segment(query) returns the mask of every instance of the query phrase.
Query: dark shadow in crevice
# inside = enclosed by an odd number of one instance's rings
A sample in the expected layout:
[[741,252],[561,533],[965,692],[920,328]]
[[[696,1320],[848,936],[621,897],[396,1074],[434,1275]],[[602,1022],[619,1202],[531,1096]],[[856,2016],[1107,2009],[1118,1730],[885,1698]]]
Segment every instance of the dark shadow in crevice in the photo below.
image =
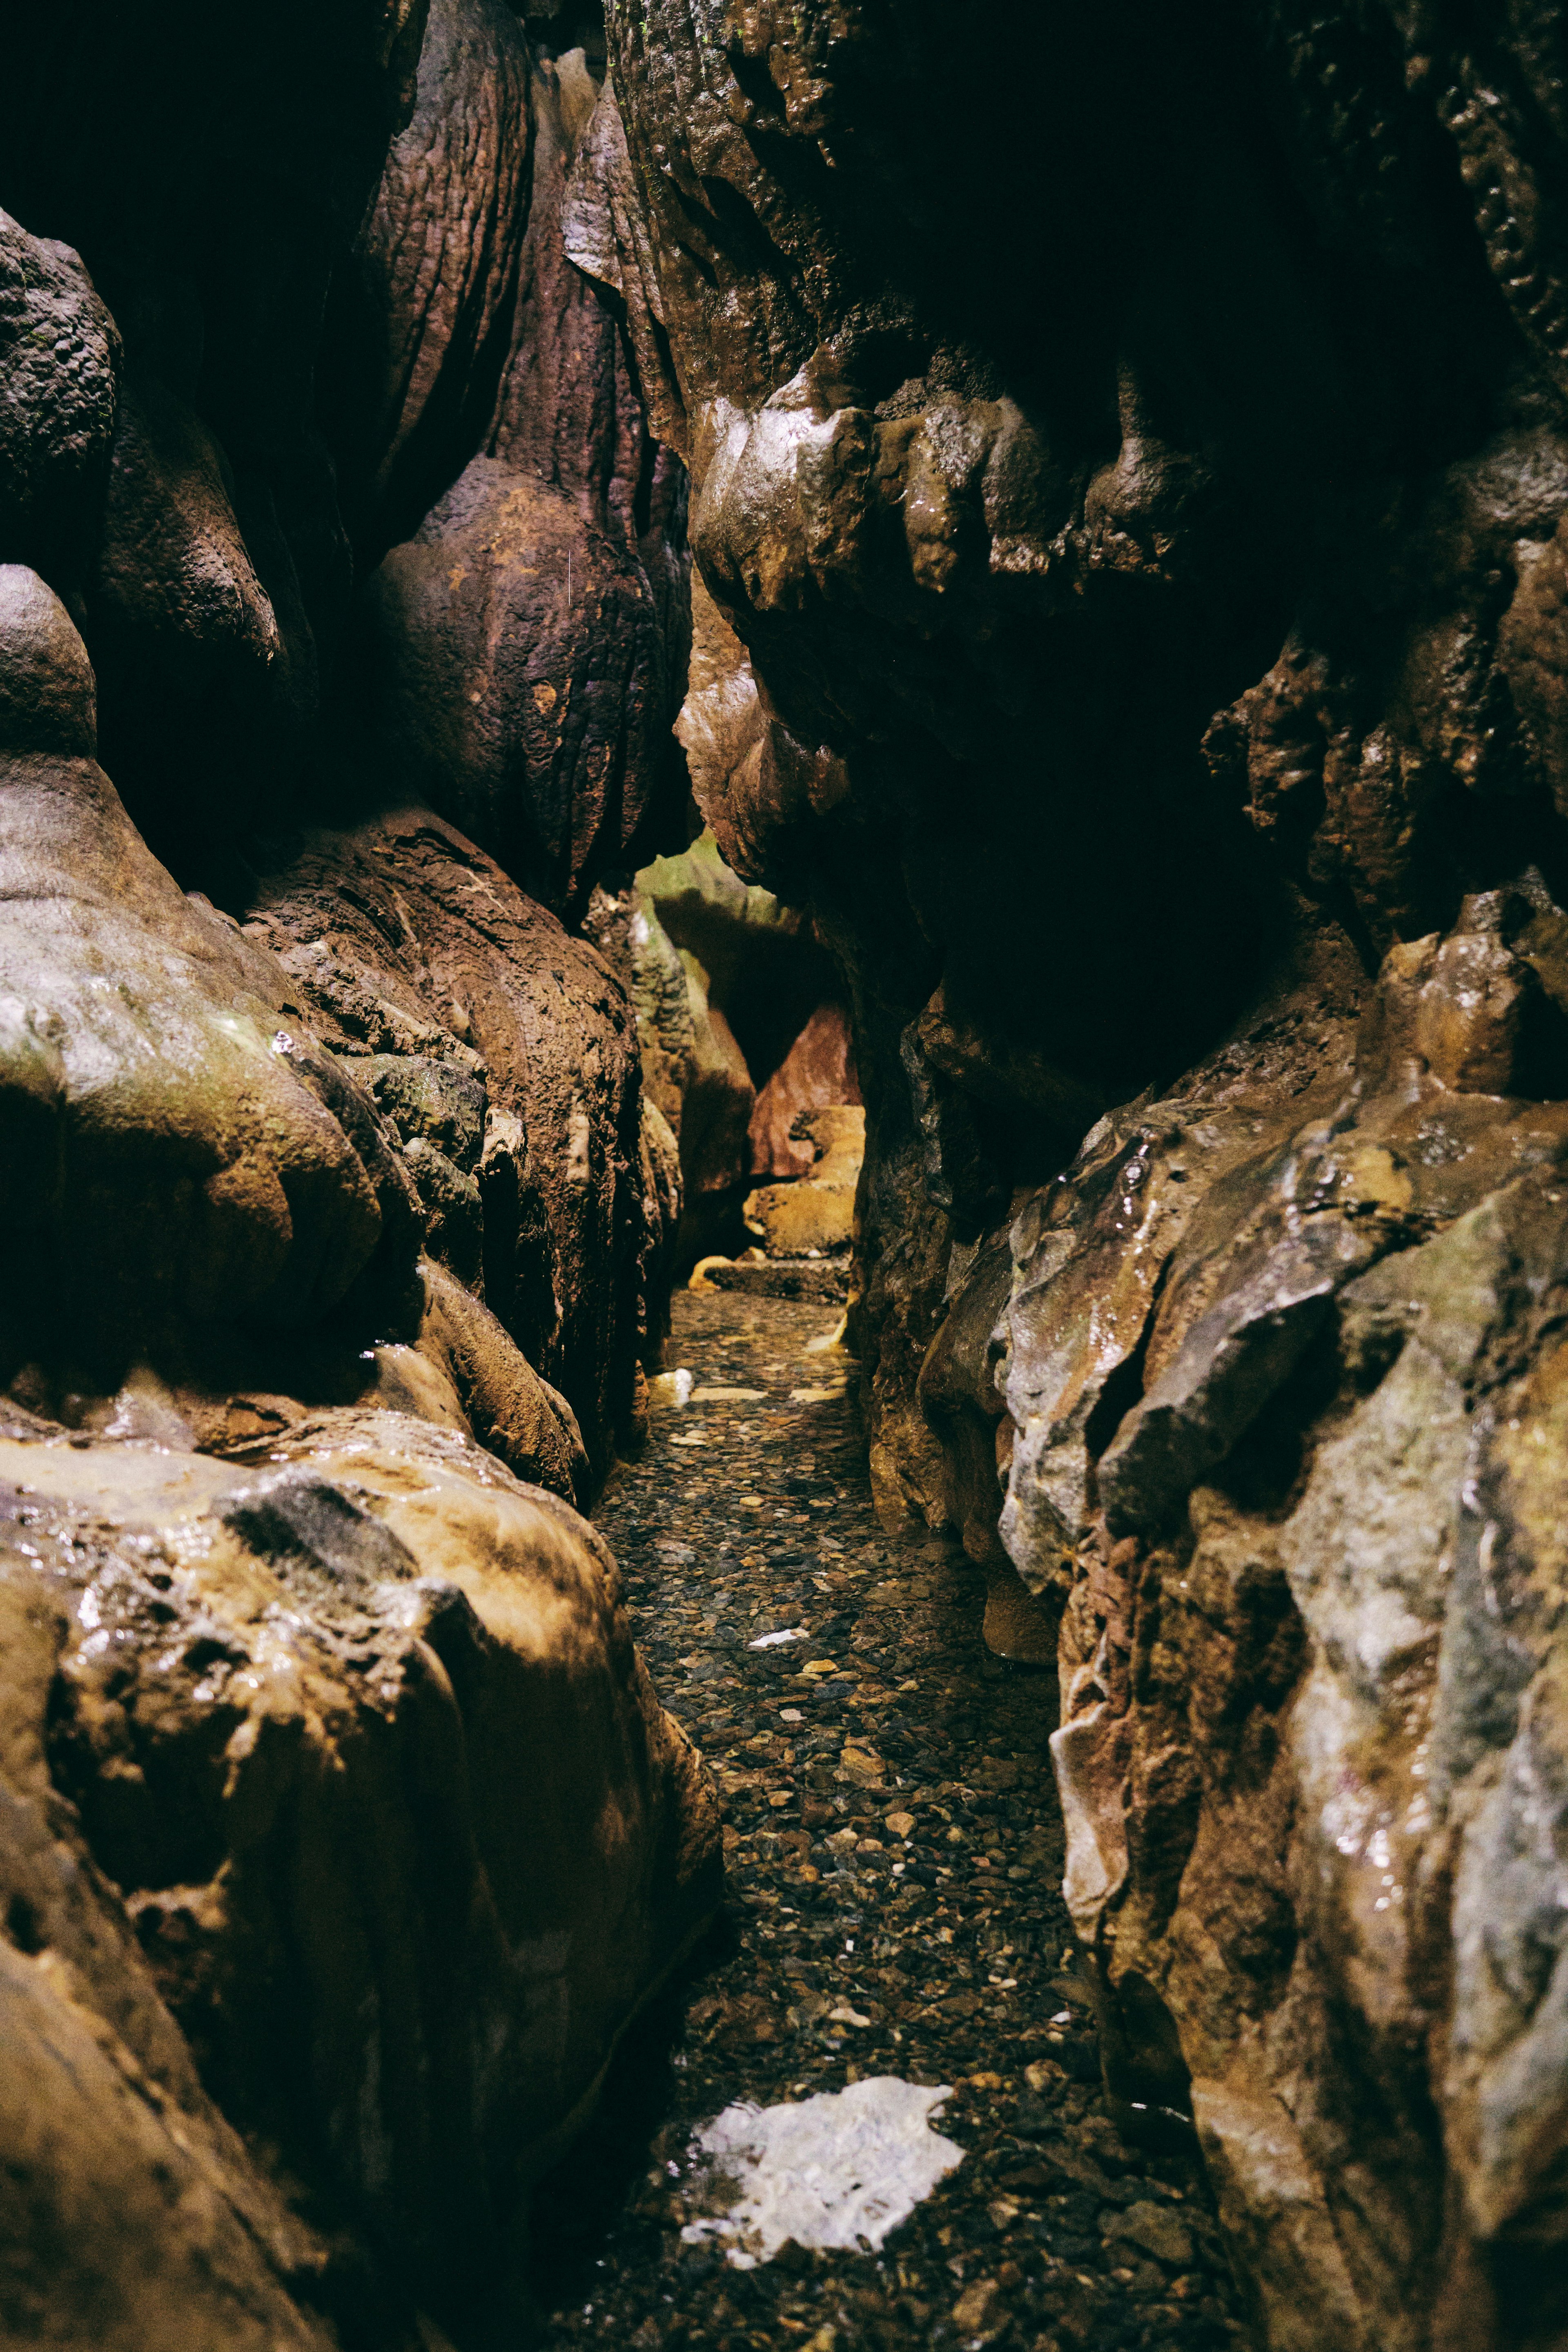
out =
[[643,2011],[615,2055],[595,2117],[565,2158],[534,2189],[531,2219],[531,2257],[530,2285],[540,2310],[560,2310],[586,2300],[600,2284],[596,2266],[612,2230],[622,2223],[628,2200],[652,2164],[664,2161],[656,2145],[679,2100],[679,2045],[694,1981],[732,1960],[741,1948],[735,1924],[721,1911],[689,1957]]

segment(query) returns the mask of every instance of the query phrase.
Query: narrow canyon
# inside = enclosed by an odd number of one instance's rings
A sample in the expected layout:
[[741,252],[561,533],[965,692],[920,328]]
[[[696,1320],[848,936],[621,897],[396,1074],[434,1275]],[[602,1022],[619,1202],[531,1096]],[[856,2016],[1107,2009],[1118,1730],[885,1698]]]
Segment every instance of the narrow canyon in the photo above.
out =
[[1549,0],[1139,0],[1102,12],[1032,0],[279,0],[268,11],[64,0],[7,13],[0,144],[0,2343],[74,2352],[1568,2352],[1568,10]]

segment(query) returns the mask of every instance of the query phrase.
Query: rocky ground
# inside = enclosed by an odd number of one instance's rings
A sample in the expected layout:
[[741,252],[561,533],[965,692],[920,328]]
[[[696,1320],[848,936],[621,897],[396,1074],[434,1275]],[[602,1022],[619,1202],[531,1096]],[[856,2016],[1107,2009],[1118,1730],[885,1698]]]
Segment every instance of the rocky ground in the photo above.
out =
[[[1107,2109],[1086,1990],[1059,1893],[1062,1832],[1045,1741],[1056,1723],[1056,1675],[994,1659],[981,1644],[982,1580],[945,1539],[884,1534],[872,1512],[847,1360],[835,1343],[830,1305],[728,1294],[678,1297],[673,1357],[693,1375],[688,1402],[667,1375],[642,1459],[616,1468],[596,1517],[623,1566],[638,1635],[662,1697],[701,1745],[724,1798],[730,1898],[717,1936],[622,2057],[595,2135],[544,2188],[536,2210],[537,2277],[548,2346],[611,2339],[640,2348],[1004,2344],[1039,2352],[1222,2347],[1242,2333],[1203,2187],[1178,2140],[1157,2151],[1127,2145]],[[878,2074],[954,2087],[938,2123],[967,2156],[876,2255],[784,2252],[749,2272],[679,2235],[701,2200],[690,2135],[731,2101],[794,2101]]]

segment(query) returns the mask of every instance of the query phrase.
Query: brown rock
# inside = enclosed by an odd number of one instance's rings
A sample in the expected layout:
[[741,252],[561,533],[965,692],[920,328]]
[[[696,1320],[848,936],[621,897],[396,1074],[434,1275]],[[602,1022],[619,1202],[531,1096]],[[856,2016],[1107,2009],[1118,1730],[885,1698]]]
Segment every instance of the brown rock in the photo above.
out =
[[19,1271],[2,1308],[11,1364],[39,1348],[146,1345],[150,1334],[212,1320],[309,1324],[345,1300],[357,1280],[381,1286],[370,1312],[402,1311],[419,1236],[416,1199],[368,1102],[303,1031],[279,1019],[291,989],[277,964],[181,893],[138,838],[110,782],[94,760],[94,687],[84,648],[62,605],[31,572],[0,570],[0,638],[5,652],[0,746],[0,976],[5,993],[0,1080],[6,1171],[0,1200]]
[[390,543],[407,536],[461,470],[488,427],[511,330],[530,196],[532,60],[518,17],[497,0],[430,0],[411,118],[392,142],[370,216],[334,281],[331,346],[337,365],[330,380],[351,526],[376,560]]
[[791,1256],[844,1249],[852,1239],[855,1205],[864,1149],[865,1112],[861,1106],[839,1106],[804,1112],[795,1122],[804,1139],[809,1140],[815,1155],[810,1174],[795,1182],[761,1187],[749,1194],[744,1207],[748,1224],[773,1256]]
[[324,2246],[294,2217],[207,2096],[117,1895],[90,1862],[77,1818],[51,1787],[45,1732],[58,1662],[70,1634],[63,1597],[16,1555],[14,1523],[0,1597],[5,1670],[0,1687],[8,1833],[0,1858],[8,1933],[0,1946],[0,2126],[7,2151],[3,2217],[8,2252],[6,2326],[60,2343],[133,2347],[162,2337],[198,2345],[324,2347],[333,2340],[326,2326],[294,2302],[294,2291],[319,2287],[328,2262]]
[[[43,1960],[7,1957],[6,1973],[33,2007],[7,2041],[12,2083],[55,2084],[62,2031],[90,2053],[54,2126],[24,2139],[35,2189],[22,2241],[42,2261],[89,2204],[110,2222],[94,2233],[89,2270],[130,2313],[164,2310],[178,2337],[216,2342],[223,2314],[266,2341],[319,2341],[286,2293],[312,2251],[205,2102],[174,2019],[226,2106],[339,2222],[397,2249],[391,2273],[453,2326],[478,2315],[506,2276],[520,2200],[594,2098],[606,2048],[642,1995],[679,1954],[715,1901],[718,1828],[692,1751],[655,1704],[626,1629],[613,1562],[570,1507],[515,1480],[464,1438],[383,1412],[345,1456],[318,1444],[307,1463],[254,1473],[160,1449],[7,1444],[4,1475],[28,1488],[25,1529],[9,1517],[5,1591],[43,1629],[40,1644],[6,1645],[16,1726],[8,1769],[26,1775],[35,1815],[69,1845],[76,1816],[94,1864],[49,1872],[12,1916]],[[62,1593],[72,1612],[68,1633],[26,1554],[65,1528],[78,1536]],[[49,1772],[76,1813],[63,1816],[40,1770],[49,1673]],[[98,1870],[125,1899],[145,1958],[125,1956],[123,1913]]]
[[0,562],[43,566],[68,586],[88,560],[108,471],[121,353],[118,332],[78,255],[65,245],[29,235],[17,221],[0,212],[0,359],[7,386],[4,425],[0,431]]
[[731,1193],[744,1180],[747,1166],[749,1122],[756,1097],[746,1062],[725,1015],[710,999],[707,972],[689,951],[680,957],[686,978],[691,1032],[691,1064],[681,1106],[682,1173],[689,1199],[694,1202],[704,1193]]
[[[427,334],[418,285],[387,277],[384,290],[395,343],[418,331],[420,362],[459,411],[468,391],[469,347],[493,312],[507,353],[479,450],[451,467],[444,490],[416,531],[388,554],[364,590],[360,657],[382,778],[454,821],[531,893],[560,912],[580,913],[603,866],[637,863],[679,825],[686,785],[668,740],[688,643],[688,601],[681,541],[684,470],[652,445],[614,310],[562,250],[562,207],[580,121],[574,91],[545,63],[528,85],[532,127],[531,192],[510,322],[500,307],[500,269],[467,216],[468,163],[452,184],[459,286],[473,277],[473,325],[460,333],[446,293]],[[484,148],[517,135],[486,71],[465,67],[432,79],[426,136],[455,147],[470,115],[487,124]],[[517,51],[521,38],[464,1],[431,37]],[[406,159],[394,161],[381,237],[391,239],[412,198]],[[480,186],[503,234],[505,160],[499,150]],[[447,281],[439,269],[430,276],[430,299]]]
[[858,1101],[847,1015],[841,1004],[830,1003],[817,1007],[782,1062],[759,1092],[749,1126],[752,1176],[780,1181],[808,1174],[816,1163],[816,1148],[809,1137],[793,1132],[801,1113]]
[[535,1369],[570,1400],[596,1471],[603,1468],[614,1426],[630,1411],[635,1368],[654,1309],[644,1282],[653,1280],[672,1202],[645,1177],[637,1046],[634,1020],[622,988],[595,955],[450,826],[425,811],[408,810],[346,832],[304,835],[289,864],[265,877],[255,896],[250,933],[279,950],[303,1007],[349,1066],[392,1048],[465,1067],[482,1056],[489,1105],[480,1168],[485,1299]]

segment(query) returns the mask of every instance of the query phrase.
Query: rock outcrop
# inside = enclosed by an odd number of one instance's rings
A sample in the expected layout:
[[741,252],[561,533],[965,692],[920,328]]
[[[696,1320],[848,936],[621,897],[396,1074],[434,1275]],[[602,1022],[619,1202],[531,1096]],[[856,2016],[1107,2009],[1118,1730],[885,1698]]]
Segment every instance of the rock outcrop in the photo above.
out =
[[[696,647],[682,730],[700,805],[736,872],[810,910],[847,972],[868,1129],[855,1330],[881,1507],[956,1525],[1012,1612],[1059,1620],[1069,1901],[1100,1969],[1108,2074],[1129,2127],[1191,2115],[1206,2148],[1263,2340],[1278,2347],[1545,2347],[1563,2333],[1563,1579],[1549,1530],[1564,1098],[1561,541],[1568,505],[1561,341],[1562,25],[1551,8],[1496,24],[1386,8],[1005,12],[966,49],[946,11],[653,1],[611,18],[613,79],[647,219],[690,469]],[[1040,140],[997,132],[996,62],[1052,125]]]
[[[646,1094],[659,1107],[678,1141],[685,1206],[677,1259],[685,1270],[708,1253],[745,1247],[748,1189],[758,1178],[786,1181],[809,1174],[825,1148],[791,1131],[802,1115],[859,1101],[839,975],[805,915],[737,877],[706,832],[683,853],[663,856],[637,873],[620,893],[598,892],[583,926],[628,987],[637,1013]],[[848,1204],[833,1238],[848,1239]]]
[[612,1559],[584,1521],[457,1433],[382,1408],[343,1430],[289,1432],[253,1470],[142,1438],[88,1449],[40,1424],[0,1437],[0,1611],[5,1622],[4,1794],[6,2329],[66,2343],[423,2344],[418,2310],[462,2336],[493,2323],[520,2291],[529,2186],[592,2097],[616,2037],[714,1904],[719,1827],[690,1748],[656,1703],[628,1634]]
[[628,168],[602,138],[577,154],[600,92],[582,47],[556,54],[492,0],[338,0],[193,27],[170,5],[125,17],[91,1],[10,28],[0,114],[0,1811],[4,2334],[64,2344],[420,2347],[493,2340],[519,2312],[531,2184],[589,2114],[616,2040],[715,1907],[717,1828],[695,1757],[658,1705],[630,1641],[613,1561],[576,1511],[643,1424],[643,1360],[658,1352],[681,1201],[674,1139],[642,1087],[634,1011],[612,970],[569,929],[602,873],[688,839],[686,772],[671,733],[688,639],[683,466],[651,439],[626,316],[564,250],[568,177],[589,209]]

